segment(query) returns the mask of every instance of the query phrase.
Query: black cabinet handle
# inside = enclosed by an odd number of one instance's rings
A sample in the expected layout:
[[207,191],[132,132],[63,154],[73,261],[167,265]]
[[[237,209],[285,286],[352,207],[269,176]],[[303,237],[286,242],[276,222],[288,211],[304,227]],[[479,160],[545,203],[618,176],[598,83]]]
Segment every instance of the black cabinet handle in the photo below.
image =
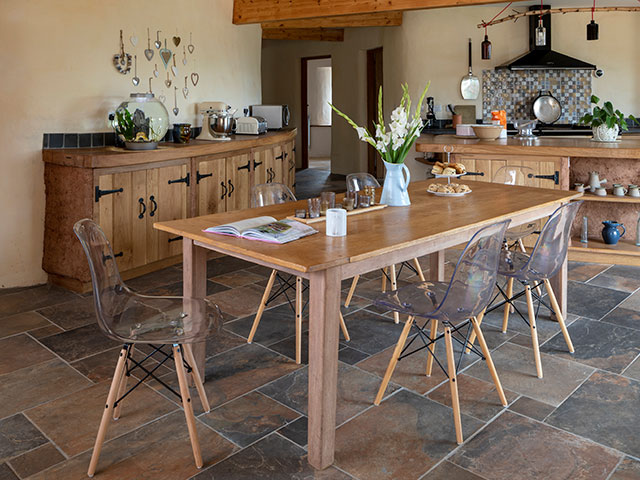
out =
[[284,153],[280,154],[280,155],[275,157],[275,159],[280,159],[280,160],[284,159]]
[[123,192],[123,188],[122,187],[117,189],[105,190],[101,190],[98,185],[95,188],[95,202],[98,202],[101,197],[106,195],[118,193]]
[[246,169],[248,172],[250,169],[250,161],[247,161],[247,164],[243,166],[237,168],[238,172],[239,171],[243,169]]
[[483,172],[466,172],[466,175],[475,176],[483,176],[486,174]]
[[168,243],[171,243],[175,241],[181,240],[184,238],[181,236],[175,236],[177,237],[168,238]]
[[186,176],[178,179],[173,180],[169,180],[168,183],[169,184],[184,183],[188,186],[190,185],[190,174],[188,173],[187,172]]
[[214,174],[212,173],[204,174],[200,174],[198,170],[196,173],[196,176],[197,184],[199,184],[201,180],[205,178],[210,177]]
[[271,183],[272,179],[273,181],[272,173],[272,169],[270,166],[267,170],[267,183]]
[[230,179],[228,181],[229,188],[229,192],[228,194],[229,198],[230,198],[235,189],[235,188]]
[[255,159],[253,162],[253,166],[254,170],[259,166],[263,164],[263,162],[257,161],[256,163]]
[[553,180],[555,185],[559,185],[559,171],[555,171],[554,174],[550,175],[540,175],[528,174],[528,178],[533,178],[546,179]]
[[150,201],[152,204],[152,208],[150,214],[151,217],[153,217],[158,208],[158,205],[156,201],[155,202],[155,198],[152,194],[152,196],[150,196]]
[[139,219],[143,219],[146,211],[146,206],[143,198],[139,198],[139,204],[141,208],[141,210],[138,216]]
[[288,156],[288,152],[285,151],[284,154],[284,155],[285,160]]
[[224,199],[227,194],[227,189],[226,185],[224,181],[222,181],[221,184],[221,186],[223,190],[223,192],[221,196],[221,199]]

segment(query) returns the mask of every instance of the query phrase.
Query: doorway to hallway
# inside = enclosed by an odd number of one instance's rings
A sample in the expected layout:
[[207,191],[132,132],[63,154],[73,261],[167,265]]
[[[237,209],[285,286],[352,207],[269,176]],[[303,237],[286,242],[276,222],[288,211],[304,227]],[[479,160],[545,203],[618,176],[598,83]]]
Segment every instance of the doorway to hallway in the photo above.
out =
[[301,165],[302,169],[309,168],[330,172],[331,168],[331,110],[329,104],[332,98],[332,69],[330,56],[321,56],[302,58],[302,83],[301,87],[302,99],[302,118],[306,120],[302,129],[302,156]]

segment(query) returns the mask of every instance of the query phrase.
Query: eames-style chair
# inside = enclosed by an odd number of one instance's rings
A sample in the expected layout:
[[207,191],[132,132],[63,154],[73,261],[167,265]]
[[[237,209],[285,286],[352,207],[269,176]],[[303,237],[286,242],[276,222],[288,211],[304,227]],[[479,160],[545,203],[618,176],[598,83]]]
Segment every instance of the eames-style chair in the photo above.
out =
[[[431,376],[434,359],[448,378],[451,392],[456,438],[459,444],[463,442],[462,428],[457,383],[457,370],[472,329],[476,333],[481,349],[481,353],[473,346],[471,350],[485,359],[495,385],[501,404],[508,405],[477,317],[484,311],[490,299],[496,279],[502,243],[509,219],[482,228],[471,238],[462,253],[449,282],[425,282],[413,284],[383,294],[376,299],[375,303],[408,316],[389,363],[374,403],[379,406],[398,361],[410,355],[423,351],[427,353],[426,375]],[[447,369],[436,357],[436,343],[444,339]],[[460,360],[455,361],[453,345],[454,341],[460,344]],[[444,333],[438,333],[441,324]],[[415,331],[407,344],[411,331]]]
[[[190,373],[204,410],[208,412],[210,408],[191,347],[192,343],[201,342],[219,333],[222,325],[222,316],[217,306],[205,299],[195,299],[141,295],[130,290],[121,279],[112,249],[104,233],[96,223],[89,219],[83,219],[74,224],[74,231],[81,243],[88,260],[93,289],[93,295],[98,325],[106,336],[123,344],[120,352],[103,413],[88,470],[88,474],[91,478],[96,470],[109,422],[120,417],[124,399],[147,378],[152,378],[180,398],[183,406],[196,466],[201,469],[203,463],[186,375]],[[179,393],[155,374],[156,370],[172,358],[174,362],[179,386]],[[134,348],[140,345],[149,345],[145,353],[151,350],[141,362],[133,358]],[[140,378],[132,387],[127,385],[132,372],[140,370]],[[158,362],[145,362],[153,356],[163,358]]]
[[[397,279],[403,269],[406,268],[414,272],[419,277],[420,281],[426,281],[418,259],[414,258],[411,262],[402,262],[397,271],[395,264],[389,266],[382,269],[382,282],[381,291],[385,292],[387,287],[388,282],[392,291],[397,289]],[[365,187],[370,186],[377,188],[382,187],[375,177],[368,173],[355,173],[347,175],[346,181],[347,190],[351,192],[363,191]],[[345,301],[345,307],[349,307],[360,277],[360,275],[356,275],[353,279]],[[399,323],[399,314],[394,311],[394,319],[395,323]]]
[[[296,341],[295,354],[295,360],[297,364],[301,364],[302,350],[302,317],[305,306],[303,300],[303,294],[308,288],[301,277],[283,274],[274,269],[270,275],[248,337],[248,343],[252,343],[265,308],[278,296],[284,295],[295,314]],[[296,201],[296,197],[286,185],[277,182],[257,185],[251,188],[252,198],[251,203],[253,208],[285,203]],[[346,340],[350,340],[349,334],[342,315],[340,312],[339,317],[341,329]],[[295,290],[295,296],[293,302],[289,296],[289,291]],[[273,286],[277,279],[279,287],[272,293]]]

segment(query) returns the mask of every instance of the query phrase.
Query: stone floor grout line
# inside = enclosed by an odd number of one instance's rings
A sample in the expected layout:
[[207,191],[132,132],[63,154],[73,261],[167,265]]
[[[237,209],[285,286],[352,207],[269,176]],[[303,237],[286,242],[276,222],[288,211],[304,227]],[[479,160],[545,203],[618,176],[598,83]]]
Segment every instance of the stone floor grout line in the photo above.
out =
[[625,372],[630,368],[633,363],[637,361],[640,357],[640,350],[639,352],[633,360],[618,374],[621,376],[625,376],[623,377],[638,381],[639,380],[632,377],[629,377],[625,375]]
[[[592,372],[575,388],[556,406],[553,407],[555,408],[540,421],[546,424],[546,420],[559,408],[585,383],[599,370],[594,368]],[[579,364],[582,365],[584,364]]]
[[[605,269],[589,278],[583,282],[581,283],[587,283],[606,272],[612,268],[613,266],[613,264],[610,265],[605,268]],[[576,280],[571,280],[574,281]]]
[[623,461],[624,461],[625,457],[623,457],[625,456],[621,457],[616,465],[613,469],[607,476],[605,480],[609,480],[614,474]]
[[[71,457],[38,426],[36,422],[31,419],[25,411],[21,413],[27,418],[27,419],[43,436],[45,438],[61,453],[64,458],[63,462]],[[23,453],[28,453],[27,451]],[[37,447],[38,448],[42,446]]]

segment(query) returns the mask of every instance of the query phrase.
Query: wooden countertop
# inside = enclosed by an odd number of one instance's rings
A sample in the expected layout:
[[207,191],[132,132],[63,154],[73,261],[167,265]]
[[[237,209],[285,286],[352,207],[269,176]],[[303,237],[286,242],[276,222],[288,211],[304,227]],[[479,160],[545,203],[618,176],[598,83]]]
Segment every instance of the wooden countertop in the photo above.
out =
[[416,151],[441,153],[452,148],[451,153],[464,154],[506,154],[575,157],[618,158],[640,158],[640,136],[624,136],[618,143],[611,143],[593,142],[590,138],[580,137],[541,137],[530,144],[512,137],[491,141],[475,139],[468,139],[458,138],[452,135],[422,135],[416,142]]
[[187,144],[161,143],[156,150],[144,151],[133,151],[111,146],[112,147],[69,149],[43,149],[43,162],[86,168],[107,168],[163,161],[207,155],[221,154],[246,150],[293,140],[298,132],[295,128],[287,128],[279,131],[270,131],[259,136],[251,135],[232,135],[230,141],[208,141],[192,140]]

